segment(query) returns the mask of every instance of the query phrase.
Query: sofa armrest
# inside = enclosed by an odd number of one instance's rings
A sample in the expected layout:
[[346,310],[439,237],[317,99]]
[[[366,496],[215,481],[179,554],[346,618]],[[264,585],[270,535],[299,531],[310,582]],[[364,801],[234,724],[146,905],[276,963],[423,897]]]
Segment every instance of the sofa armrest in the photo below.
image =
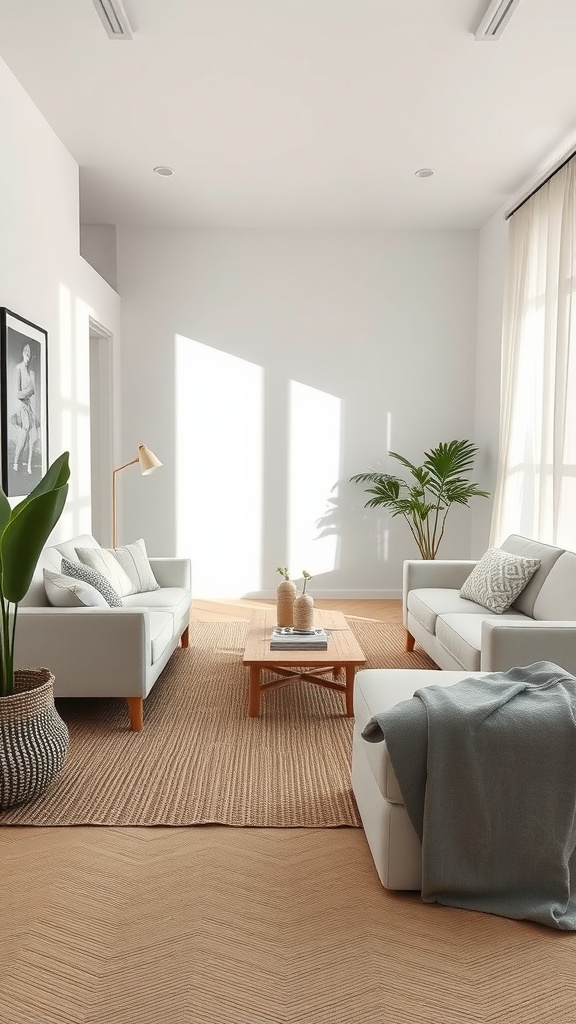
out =
[[528,620],[524,621],[496,622],[490,619],[482,623],[480,671],[504,671],[512,667],[532,664],[539,661],[549,661],[559,665],[572,675],[576,675],[576,622],[571,621]]
[[145,696],[147,692],[148,674],[151,662],[150,612],[146,609],[116,608],[83,608],[21,607],[18,612],[16,632],[15,663],[16,668],[47,666],[55,676],[54,692],[58,696]]
[[403,564],[403,618],[406,625],[407,596],[411,590],[423,588],[459,589],[477,564],[477,560],[421,560],[405,560]]
[[191,591],[191,563],[189,559],[172,557],[153,557],[149,559],[152,570],[157,581],[161,587],[180,587]]

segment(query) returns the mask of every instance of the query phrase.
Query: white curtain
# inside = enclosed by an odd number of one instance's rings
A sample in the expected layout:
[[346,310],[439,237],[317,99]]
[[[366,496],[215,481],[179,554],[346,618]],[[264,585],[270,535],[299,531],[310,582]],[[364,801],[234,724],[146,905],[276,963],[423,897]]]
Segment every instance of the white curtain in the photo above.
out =
[[576,550],[576,306],[574,299],[576,264],[576,157],[572,159],[511,217],[503,319],[502,350],[502,377],[498,471],[490,543],[497,546],[510,532]]

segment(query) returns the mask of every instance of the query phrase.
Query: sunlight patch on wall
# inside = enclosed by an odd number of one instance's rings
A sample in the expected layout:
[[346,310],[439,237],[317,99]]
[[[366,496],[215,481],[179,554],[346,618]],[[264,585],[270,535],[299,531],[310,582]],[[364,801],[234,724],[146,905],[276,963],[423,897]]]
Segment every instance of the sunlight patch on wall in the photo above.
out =
[[91,427],[90,412],[90,363],[89,340],[89,319],[92,311],[83,300],[77,299],[75,305],[75,336],[77,340],[74,362],[74,414],[76,425],[76,444],[80,457],[76,466],[77,484],[77,493],[86,514],[81,525],[81,531],[90,527],[91,491],[91,459],[90,436]]
[[262,367],[177,334],[175,367],[176,423],[176,554],[192,558],[192,587],[194,596],[202,598],[238,598],[261,587],[262,504],[263,472],[263,371]]
[[340,460],[341,400],[333,395],[291,380],[290,387],[289,525],[289,565],[293,578],[298,578],[304,568],[314,576],[332,571],[336,566],[337,530],[321,537],[318,524],[325,517],[327,505],[335,496],[334,488],[339,478]]
[[48,404],[50,421],[49,432],[49,457],[51,462],[64,451],[70,451],[70,476],[67,502],[57,528],[59,536],[67,536],[90,532],[91,528],[90,422],[88,333],[89,329],[89,308],[84,301],[74,297],[66,285],[60,283],[58,331],[48,337]]

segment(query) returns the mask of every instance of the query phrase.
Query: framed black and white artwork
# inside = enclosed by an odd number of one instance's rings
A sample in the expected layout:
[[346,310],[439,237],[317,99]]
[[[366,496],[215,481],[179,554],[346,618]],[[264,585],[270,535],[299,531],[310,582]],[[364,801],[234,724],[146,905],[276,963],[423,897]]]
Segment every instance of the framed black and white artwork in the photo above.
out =
[[4,307],[0,307],[0,432],[2,489],[9,498],[25,497],[40,481],[48,466],[47,352],[48,332]]

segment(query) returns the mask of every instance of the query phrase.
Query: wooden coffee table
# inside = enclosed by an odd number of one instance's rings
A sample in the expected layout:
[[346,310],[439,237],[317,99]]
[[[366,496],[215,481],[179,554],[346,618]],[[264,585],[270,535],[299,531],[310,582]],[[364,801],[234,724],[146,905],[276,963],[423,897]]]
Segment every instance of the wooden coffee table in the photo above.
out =
[[[260,698],[262,694],[302,679],[324,687],[341,692],[345,695],[346,716],[350,717],[353,713],[353,687],[356,667],[366,665],[366,659],[342,612],[314,610],[314,626],[326,628],[329,632],[328,650],[270,651],[271,633],[276,624],[276,608],[256,610],[252,615],[246,641],[243,664],[249,668],[249,717],[258,717],[260,713]],[[261,683],[262,670],[269,671],[280,677],[268,683]],[[345,683],[337,680],[345,673]],[[326,678],[325,673],[332,673],[332,678]]]

